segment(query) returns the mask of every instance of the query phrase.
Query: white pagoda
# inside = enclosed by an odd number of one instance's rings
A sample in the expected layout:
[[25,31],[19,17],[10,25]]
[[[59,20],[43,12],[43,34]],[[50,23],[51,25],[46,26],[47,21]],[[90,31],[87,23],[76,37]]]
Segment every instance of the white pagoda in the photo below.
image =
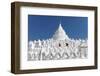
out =
[[87,40],[83,40],[81,39],[77,40],[69,38],[68,36],[61,25],[61,23],[60,23],[58,28],[54,34],[52,38],[45,40],[39,40],[29,41],[28,52],[28,59],[29,61],[44,60],[58,60],[69,59],[73,59],[82,58],[80,59],[86,58],[88,57],[87,53],[88,51]]

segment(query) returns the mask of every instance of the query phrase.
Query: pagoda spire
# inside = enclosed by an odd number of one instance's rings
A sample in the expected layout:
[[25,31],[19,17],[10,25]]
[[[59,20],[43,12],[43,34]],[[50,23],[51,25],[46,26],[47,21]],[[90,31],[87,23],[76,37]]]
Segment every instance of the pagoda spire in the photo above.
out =
[[53,39],[58,40],[62,40],[69,39],[69,38],[66,34],[66,33],[61,24],[61,22],[60,20],[59,26],[54,35],[53,34]]

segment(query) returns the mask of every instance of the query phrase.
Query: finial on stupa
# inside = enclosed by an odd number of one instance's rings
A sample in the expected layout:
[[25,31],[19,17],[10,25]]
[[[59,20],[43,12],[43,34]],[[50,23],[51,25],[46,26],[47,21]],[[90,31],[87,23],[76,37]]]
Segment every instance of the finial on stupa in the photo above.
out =
[[62,26],[61,21],[60,19],[59,28],[59,29],[63,29]]

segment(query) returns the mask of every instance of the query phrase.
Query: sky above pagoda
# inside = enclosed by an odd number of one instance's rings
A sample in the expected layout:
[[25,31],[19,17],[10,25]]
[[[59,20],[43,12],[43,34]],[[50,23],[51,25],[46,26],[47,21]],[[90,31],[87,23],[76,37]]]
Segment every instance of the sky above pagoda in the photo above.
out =
[[36,40],[40,39],[41,40],[45,39],[52,38],[53,35],[58,28],[60,23],[61,23],[62,26],[66,33],[69,37],[69,38],[78,39],[86,39],[88,36],[88,19],[87,17],[83,17],[67,16],[51,16],[35,15],[28,15],[28,40]]

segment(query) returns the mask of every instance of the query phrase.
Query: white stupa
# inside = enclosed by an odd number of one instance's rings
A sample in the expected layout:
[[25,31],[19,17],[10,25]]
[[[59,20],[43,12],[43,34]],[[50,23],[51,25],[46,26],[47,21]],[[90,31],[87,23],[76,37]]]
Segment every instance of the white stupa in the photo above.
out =
[[69,38],[62,26],[61,23],[60,23],[58,28],[55,32],[52,38],[51,38],[44,40],[39,40],[29,41],[28,52],[28,59],[29,61],[44,60],[57,60],[70,59],[75,58],[73,59],[80,58],[87,58],[88,54],[87,56],[88,47],[87,44],[88,40],[83,40],[81,39],[77,40]]
[[62,26],[61,23],[60,23],[58,28],[54,35],[53,34],[53,39],[56,40],[62,40],[69,39],[68,35],[67,35]]

